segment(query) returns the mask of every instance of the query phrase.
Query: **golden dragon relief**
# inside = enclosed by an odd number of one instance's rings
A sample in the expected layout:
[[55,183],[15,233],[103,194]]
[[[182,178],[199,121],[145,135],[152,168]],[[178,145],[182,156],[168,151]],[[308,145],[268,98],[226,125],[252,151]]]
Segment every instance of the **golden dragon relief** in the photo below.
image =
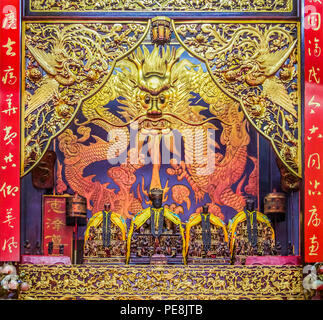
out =
[[56,23],[25,23],[23,32],[25,47],[23,83],[22,102],[24,109],[22,114],[24,122],[24,137],[21,175],[26,174],[35,166],[47,149],[52,139],[67,126],[75,115],[82,100],[95,92],[108,78],[116,60],[130,50],[130,51],[138,45],[148,30],[147,23]]
[[[148,143],[148,152],[153,159],[160,156],[159,147],[162,141],[166,144],[166,148],[173,154],[166,174],[176,177],[178,181],[187,180],[194,194],[196,202],[201,201],[207,193],[211,200],[212,212],[222,217],[220,206],[227,205],[238,211],[242,209],[245,203],[241,190],[243,178],[235,191],[230,187],[243,176],[248,156],[247,149],[250,139],[246,120],[239,104],[220,90],[214,83],[208,72],[203,69],[201,64],[194,64],[189,60],[181,57],[185,49],[168,46],[161,51],[158,47],[149,48],[142,46],[116,64],[115,69],[107,83],[94,95],[83,103],[81,111],[86,121],[74,120],[78,127],[79,138],[69,129],[58,137],[60,150],[64,153],[64,160],[66,180],[73,190],[87,198],[88,202],[94,203],[93,212],[100,210],[107,201],[111,203],[112,209],[127,218],[141,209],[141,199],[136,199],[130,189],[136,179],[135,172],[144,165],[141,150]],[[107,169],[107,174],[120,188],[119,193],[106,187],[110,184],[101,185],[91,182],[91,177],[82,177],[87,166],[96,161],[108,160],[124,152],[128,155],[126,163]],[[109,132],[118,127],[119,133],[106,141],[90,134],[94,124]],[[159,174],[161,163],[157,161],[153,163],[150,188],[161,186]],[[176,145],[174,131],[179,132],[182,136],[184,147],[185,159],[173,156],[181,153]],[[220,151],[220,146],[214,139],[207,139],[209,130],[219,131],[221,127],[220,144],[226,148],[224,156]],[[138,135],[131,147],[128,128],[137,125]],[[88,145],[82,144],[91,136],[97,141]],[[200,97],[204,104],[192,103],[192,98]],[[163,187],[166,195],[169,189],[167,185]],[[211,116],[204,115],[203,111],[209,112]],[[208,169],[209,164],[213,165],[212,169]],[[197,130],[202,134],[196,135]],[[138,162],[133,161],[137,156]],[[147,190],[142,191],[147,195]],[[211,121],[216,120],[217,124]]]
[[176,36],[180,43],[190,52],[208,65],[208,69],[213,79],[219,87],[231,97],[241,103],[246,116],[253,126],[270,141],[278,156],[289,170],[297,177],[301,177],[301,158],[300,79],[299,56],[300,52],[298,40],[299,36],[299,25],[294,23],[197,23],[177,23],[173,22],[173,28]]

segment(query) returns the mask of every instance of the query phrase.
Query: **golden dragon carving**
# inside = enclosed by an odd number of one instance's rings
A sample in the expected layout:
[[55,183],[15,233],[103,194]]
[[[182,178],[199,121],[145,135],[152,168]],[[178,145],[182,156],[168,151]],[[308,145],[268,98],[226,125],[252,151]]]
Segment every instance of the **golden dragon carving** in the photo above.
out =
[[[123,131],[126,138],[122,143],[114,141],[105,142],[94,135],[97,143],[87,146],[80,144],[85,140],[81,138],[77,141],[75,136],[68,130],[59,136],[60,148],[65,154],[65,174],[67,182],[80,194],[95,202],[95,210],[102,209],[104,202],[111,202],[113,209],[128,218],[133,204],[138,205],[135,198],[118,200],[118,194],[114,196],[115,201],[125,203],[124,208],[114,207],[113,192],[102,185],[99,193],[103,201],[94,199],[95,187],[91,177],[82,178],[83,170],[93,161],[107,160],[107,151],[110,147],[113,155],[127,151],[127,163],[109,169],[108,174],[120,187],[120,196],[124,189],[127,193],[135,181],[134,172],[144,164],[140,160],[136,167],[131,164],[130,152],[141,152],[145,142],[157,142],[157,150],[164,137],[168,148],[175,156],[180,153],[174,143],[173,129],[183,134],[185,161],[176,162],[175,158],[171,158],[171,164],[167,171],[171,175],[176,175],[178,180],[186,178],[194,193],[196,201],[201,201],[208,192],[214,206],[227,205],[239,211],[244,206],[241,185],[235,191],[230,187],[241,178],[247,161],[247,147],[249,140],[246,121],[243,114],[239,109],[239,104],[222,92],[214,83],[208,73],[203,70],[200,64],[196,65],[186,59],[181,59],[184,49],[167,46],[161,53],[157,46],[150,51],[146,46],[142,47],[117,63],[113,74],[105,86],[83,104],[82,113],[87,120],[83,122],[79,120],[74,121],[82,131],[90,130],[89,126],[99,126],[108,132],[115,128]],[[227,148],[224,156],[218,151],[220,147],[214,139],[207,139],[208,129],[219,130],[221,126],[213,124],[210,120],[216,120],[222,123],[222,131],[220,143]],[[139,134],[136,143],[136,148],[128,149],[129,144],[128,125],[137,124]],[[160,186],[159,172],[160,164],[154,164],[151,187]],[[197,150],[191,143],[189,135],[184,136],[186,131],[202,130],[202,135],[196,137]],[[207,166],[208,161],[214,161],[214,171],[201,174],[198,172]],[[190,102],[198,95],[208,104],[210,108]],[[118,179],[121,170],[126,170],[128,179]],[[208,117],[200,112],[208,110],[214,117]],[[71,149],[75,150],[75,154],[70,157],[67,151]],[[117,106],[109,106],[111,101],[117,101]],[[110,173],[114,170],[119,173],[115,177]],[[76,187],[84,182],[88,187]],[[219,206],[214,213],[221,215]],[[89,197],[87,191],[81,189],[93,191]],[[150,155],[155,150],[151,146]]]

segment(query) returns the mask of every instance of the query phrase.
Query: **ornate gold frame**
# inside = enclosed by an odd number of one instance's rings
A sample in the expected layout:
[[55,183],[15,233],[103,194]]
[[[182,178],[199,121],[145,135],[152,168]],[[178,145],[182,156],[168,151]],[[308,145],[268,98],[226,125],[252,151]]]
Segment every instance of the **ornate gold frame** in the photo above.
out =
[[[172,27],[175,35],[180,45],[192,55],[204,63],[215,84],[227,95],[240,103],[247,119],[256,129],[261,134],[270,141],[277,155],[292,174],[298,177],[302,177],[301,156],[301,105],[300,84],[301,78],[299,64],[297,70],[297,79],[298,85],[297,89],[298,109],[297,129],[298,131],[298,144],[297,148],[298,152],[298,166],[297,170],[292,169],[281,156],[271,137],[255,126],[252,120],[248,114],[242,101],[220,86],[218,81],[213,74],[209,65],[206,59],[192,51],[181,39],[176,30],[176,25],[188,23],[193,25],[202,23],[219,24],[221,23],[232,24],[236,23],[241,24],[273,24],[277,23],[284,24],[294,24],[297,28],[297,61],[300,62],[300,22],[280,21],[262,21],[256,20],[240,21],[228,20],[230,21],[214,20],[203,21],[205,20],[176,21],[172,20]],[[58,135],[65,130],[74,118],[83,102],[90,98],[100,90],[109,79],[117,62],[125,57],[135,50],[145,39],[150,29],[151,24],[151,20],[148,20],[144,33],[132,48],[115,59],[112,64],[108,74],[99,86],[88,95],[83,97],[78,104],[70,118],[62,128],[49,138],[46,146],[43,150],[42,154],[33,165],[24,172],[25,125],[24,120],[24,109],[22,112],[21,141],[22,141],[21,176],[23,176],[30,172],[48,148],[52,140]],[[75,21],[57,21],[53,22],[49,21],[34,21],[32,22],[23,22],[22,47],[22,51],[23,53],[27,50],[25,44],[26,28],[27,24],[44,23],[52,24],[67,23],[75,24]],[[115,23],[128,23],[123,21],[90,21],[82,22],[76,22],[79,23],[104,23],[108,24]],[[22,88],[25,88],[25,75],[22,76]],[[25,55],[23,54],[22,63],[25,65]],[[146,24],[142,21],[132,22],[135,23]],[[22,105],[25,105],[23,97],[22,101]]]
[[231,13],[244,12],[251,13],[255,12],[259,13],[268,12],[293,12],[293,0],[277,1],[277,0],[268,7],[264,1],[260,1],[256,4],[241,0],[235,2],[231,1],[219,0],[215,5],[214,1],[173,1],[162,0],[158,2],[149,0],[150,1],[111,1],[107,2],[101,1],[97,1],[95,4],[89,5],[86,0],[79,1],[76,9],[72,2],[65,8],[55,8],[54,3],[49,3],[47,8],[44,8],[44,3],[40,4],[34,0],[29,0],[29,12],[71,12],[75,13],[88,12],[94,13],[119,12],[130,12],[143,11],[148,13],[151,12],[160,12],[163,14],[170,14],[176,12],[181,12],[185,9],[185,12],[210,12],[214,13],[233,12]]

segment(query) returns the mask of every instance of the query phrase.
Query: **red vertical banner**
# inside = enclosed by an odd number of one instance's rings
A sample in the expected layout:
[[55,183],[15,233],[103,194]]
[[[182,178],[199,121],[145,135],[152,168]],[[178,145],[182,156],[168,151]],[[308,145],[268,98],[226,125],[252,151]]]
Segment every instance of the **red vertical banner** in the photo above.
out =
[[20,257],[20,0],[0,0],[0,92],[0,197],[0,261],[19,261]]
[[304,77],[305,81],[304,131],[304,205],[304,254],[305,262],[312,263],[323,261],[323,157],[323,65],[322,8],[322,0],[305,0],[304,23],[305,71]]
[[43,195],[43,211],[42,215],[43,219],[43,254],[48,256],[48,243],[51,242],[53,243],[53,251],[51,255],[59,255],[59,246],[62,245],[64,246],[64,255],[69,256],[72,261],[73,238],[73,226],[66,226],[66,208],[67,196],[59,196]]

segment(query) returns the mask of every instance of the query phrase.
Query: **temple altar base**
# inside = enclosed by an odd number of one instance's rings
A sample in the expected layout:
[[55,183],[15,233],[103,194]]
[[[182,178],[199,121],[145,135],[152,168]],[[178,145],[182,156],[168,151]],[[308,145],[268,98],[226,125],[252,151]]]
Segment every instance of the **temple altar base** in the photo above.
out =
[[130,265],[118,266],[86,265],[34,265],[22,264],[19,269],[26,274],[26,280],[30,285],[30,291],[20,293],[20,299],[25,300],[165,300],[259,300],[271,299],[278,300],[304,300],[304,295],[302,285],[302,267],[290,265],[282,266],[233,266],[223,265],[209,266],[205,265],[193,266],[134,266]]

